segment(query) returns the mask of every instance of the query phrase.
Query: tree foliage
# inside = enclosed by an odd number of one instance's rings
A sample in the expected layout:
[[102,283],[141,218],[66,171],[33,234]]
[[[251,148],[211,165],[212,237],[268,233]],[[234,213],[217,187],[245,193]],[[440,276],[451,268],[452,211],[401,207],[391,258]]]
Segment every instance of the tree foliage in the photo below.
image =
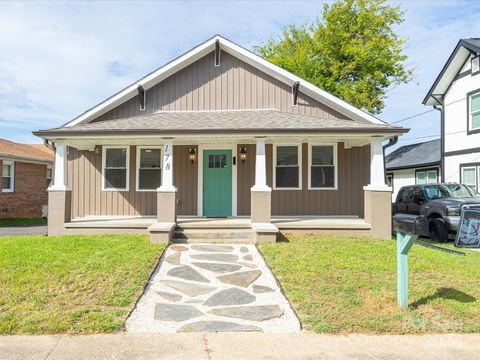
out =
[[284,27],[281,37],[268,40],[264,45],[255,47],[256,51],[266,59],[356,106],[372,113],[380,113],[384,106],[385,93],[389,87],[408,82],[412,75],[412,70],[407,69],[404,63],[407,58],[402,52],[405,41],[396,34],[394,27],[404,22],[404,13],[399,6],[389,6],[382,0],[338,0],[330,4],[325,4],[320,19],[297,26]]

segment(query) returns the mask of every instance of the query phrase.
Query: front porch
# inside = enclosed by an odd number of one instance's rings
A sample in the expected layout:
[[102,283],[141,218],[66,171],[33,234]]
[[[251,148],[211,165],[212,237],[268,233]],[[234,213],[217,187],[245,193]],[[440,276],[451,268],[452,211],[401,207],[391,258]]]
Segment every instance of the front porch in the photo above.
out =
[[[178,216],[176,226],[172,238],[172,242],[202,242],[206,240],[219,243],[224,242],[230,243],[241,242],[254,242],[251,217],[243,216],[219,218],[213,218],[198,216]],[[368,235],[372,226],[359,216],[272,216],[271,223],[275,234],[304,233],[319,233],[326,234],[330,233],[356,235]],[[64,224],[67,231],[73,233],[95,232],[100,233],[120,233],[124,232],[135,233],[149,233],[149,228],[157,222],[156,216],[87,216],[76,219]],[[210,235],[210,239],[205,239],[206,235]],[[243,237],[234,236],[242,233]],[[246,234],[251,235],[245,239]]]

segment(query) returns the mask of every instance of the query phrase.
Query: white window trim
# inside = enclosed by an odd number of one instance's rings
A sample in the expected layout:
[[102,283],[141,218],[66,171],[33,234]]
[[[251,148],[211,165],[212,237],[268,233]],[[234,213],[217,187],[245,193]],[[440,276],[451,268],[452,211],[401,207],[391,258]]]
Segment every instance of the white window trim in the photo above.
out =
[[[338,147],[338,143],[309,143],[308,146],[308,190],[338,190],[338,153],[337,151]],[[334,168],[334,187],[311,187],[311,178],[312,156],[312,146],[333,146]]]
[[[160,149],[161,156],[160,157],[160,166],[159,170],[163,173],[163,146],[137,146],[136,153],[136,191],[139,192],[156,192],[158,188],[150,189],[140,189],[139,186],[139,182],[140,162],[140,154],[142,149]],[[160,181],[160,187],[162,182],[162,180],[161,182],[162,178]]]
[[461,183],[464,184],[472,186],[470,184],[466,184],[464,180],[464,170],[471,169],[475,170],[474,171],[475,177],[475,185],[474,185],[477,191],[479,191],[479,180],[479,176],[480,166],[464,166],[460,165],[461,169],[461,175],[460,173],[461,179]]
[[2,179],[3,177],[3,165],[10,165],[11,167],[11,177],[10,175],[11,181],[10,188],[8,189],[3,189],[2,187],[2,192],[9,193],[13,193],[15,188],[15,161],[3,160],[2,171]]
[[480,91],[473,94],[469,95],[468,100],[468,107],[469,115],[468,113],[469,121],[469,129],[470,131],[475,130],[480,130],[480,127],[473,128],[473,114],[475,114],[480,113],[480,110],[474,111],[474,112],[471,110],[472,98],[476,96],[479,96],[480,98]]
[[[53,169],[52,165],[47,165],[47,174],[46,179],[48,180],[52,180],[53,178]],[[48,176],[48,170],[52,171],[49,173],[51,174],[50,179]]]
[[[102,146],[102,191],[113,191],[111,192],[120,191],[129,191],[129,176],[130,170],[129,172],[130,162],[130,146]],[[109,149],[126,149],[126,188],[105,188],[105,175],[106,155],[106,150],[108,150]]]
[[[273,172],[272,176],[273,182],[273,190],[302,190],[302,163],[302,144],[294,143],[286,143],[284,144],[273,144],[273,151],[272,168]],[[276,178],[277,156],[277,147],[281,147],[284,146],[297,146],[297,152],[299,172],[299,187],[276,187]]]

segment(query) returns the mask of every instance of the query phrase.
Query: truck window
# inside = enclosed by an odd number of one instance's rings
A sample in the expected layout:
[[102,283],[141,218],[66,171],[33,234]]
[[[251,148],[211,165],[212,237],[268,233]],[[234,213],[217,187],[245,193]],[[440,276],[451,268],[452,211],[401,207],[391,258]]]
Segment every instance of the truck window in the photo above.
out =
[[411,187],[408,187],[401,189],[397,197],[397,202],[403,202],[405,203],[410,201],[412,197],[412,189]]

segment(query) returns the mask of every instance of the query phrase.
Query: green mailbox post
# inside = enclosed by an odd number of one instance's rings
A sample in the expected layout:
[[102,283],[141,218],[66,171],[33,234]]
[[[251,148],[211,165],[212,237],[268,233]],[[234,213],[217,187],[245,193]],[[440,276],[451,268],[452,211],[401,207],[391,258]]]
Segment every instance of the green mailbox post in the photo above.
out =
[[403,309],[406,309],[408,306],[408,253],[411,248],[418,237],[419,236],[410,233],[402,232],[397,232],[396,239],[397,237],[397,292],[398,306]]

